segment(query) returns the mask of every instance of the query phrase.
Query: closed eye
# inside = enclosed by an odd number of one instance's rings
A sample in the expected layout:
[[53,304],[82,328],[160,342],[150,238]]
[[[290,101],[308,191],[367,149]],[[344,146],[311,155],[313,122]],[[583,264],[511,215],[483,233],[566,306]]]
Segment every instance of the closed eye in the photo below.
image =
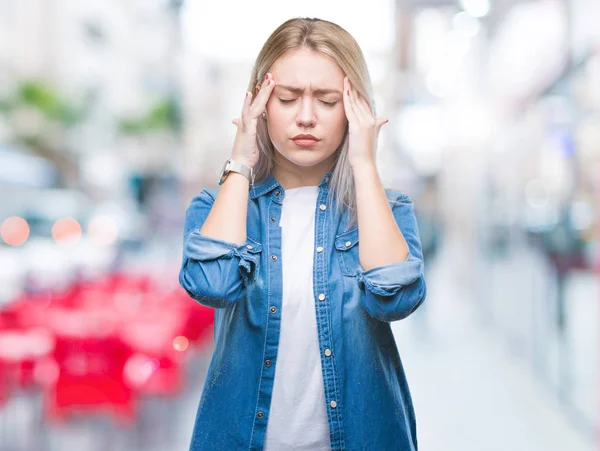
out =
[[[279,98],[280,102],[284,104],[288,104],[293,102],[297,99],[283,99]],[[321,101],[321,102],[329,107],[332,107],[336,105],[338,103],[336,102],[331,102]]]

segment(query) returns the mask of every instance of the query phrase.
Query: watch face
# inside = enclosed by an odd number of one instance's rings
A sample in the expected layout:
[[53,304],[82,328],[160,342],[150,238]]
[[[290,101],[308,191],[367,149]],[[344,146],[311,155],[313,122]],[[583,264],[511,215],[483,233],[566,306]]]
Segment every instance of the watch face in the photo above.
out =
[[230,162],[232,162],[228,159],[225,163],[221,172],[220,178],[219,181],[219,185],[221,185],[226,177],[229,171]]

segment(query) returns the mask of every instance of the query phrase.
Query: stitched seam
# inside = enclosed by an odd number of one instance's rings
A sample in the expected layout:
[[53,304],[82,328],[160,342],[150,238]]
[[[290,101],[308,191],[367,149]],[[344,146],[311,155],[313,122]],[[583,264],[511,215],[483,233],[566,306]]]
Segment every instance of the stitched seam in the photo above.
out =
[[358,226],[354,228],[343,232],[335,236],[336,239],[340,237],[355,231],[358,230]]
[[[253,438],[256,422],[256,417],[260,395],[260,391],[262,383],[263,373],[264,369],[263,360],[264,362],[266,343],[268,334],[269,316],[269,301],[271,297],[271,293],[270,272],[267,267],[267,284],[268,288],[267,295],[266,323],[265,332],[265,337],[263,347],[263,355],[261,361],[261,370],[257,395],[253,425],[252,427],[249,445],[249,451],[252,449]],[[270,228],[267,224],[267,248],[269,243],[270,235]],[[272,201],[270,198],[267,208],[267,213],[269,214]]]

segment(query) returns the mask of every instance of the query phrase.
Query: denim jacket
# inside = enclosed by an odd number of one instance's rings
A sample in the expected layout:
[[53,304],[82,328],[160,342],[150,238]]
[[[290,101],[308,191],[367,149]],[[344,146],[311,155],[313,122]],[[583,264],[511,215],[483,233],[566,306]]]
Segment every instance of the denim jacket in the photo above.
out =
[[[389,322],[405,318],[421,304],[426,296],[423,257],[413,203],[405,193],[385,189],[395,218],[411,251],[406,261],[363,270],[359,261],[358,228],[349,222],[348,215],[326,205],[331,171],[321,179],[315,213],[315,240],[313,289],[331,447],[332,451],[417,451],[415,414],[406,378]],[[278,344],[281,331],[282,285],[281,230],[279,223],[285,191],[272,175],[266,181],[253,185],[249,194],[247,221],[247,241],[239,244],[209,237],[199,231],[207,217],[219,188],[205,189],[191,201],[186,213],[182,264],[178,281],[195,301],[215,309],[214,324],[214,348],[201,395],[190,446],[190,451],[227,450],[263,450],[277,360]]]

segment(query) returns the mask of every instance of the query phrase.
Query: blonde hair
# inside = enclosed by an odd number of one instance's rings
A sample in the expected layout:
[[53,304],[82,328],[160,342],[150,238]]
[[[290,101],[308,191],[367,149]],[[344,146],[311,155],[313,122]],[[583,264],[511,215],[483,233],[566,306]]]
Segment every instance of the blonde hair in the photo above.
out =
[[[334,23],[316,18],[292,18],[281,24],[267,39],[256,59],[252,72],[248,90],[253,93],[253,99],[257,94],[256,84],[260,85],[265,76],[277,59],[290,51],[304,48],[324,54],[332,58],[348,77],[351,84],[367,101],[375,116],[375,108],[370,77],[364,56],[357,42],[345,29]],[[356,223],[356,198],[353,174],[347,158],[348,138],[348,126],[339,147],[336,148],[328,201],[331,206],[334,196],[339,207],[349,210],[351,223]],[[259,151],[259,159],[254,168],[256,184],[270,176],[273,167],[275,150],[268,134],[266,119],[260,116],[257,126],[257,144]]]

